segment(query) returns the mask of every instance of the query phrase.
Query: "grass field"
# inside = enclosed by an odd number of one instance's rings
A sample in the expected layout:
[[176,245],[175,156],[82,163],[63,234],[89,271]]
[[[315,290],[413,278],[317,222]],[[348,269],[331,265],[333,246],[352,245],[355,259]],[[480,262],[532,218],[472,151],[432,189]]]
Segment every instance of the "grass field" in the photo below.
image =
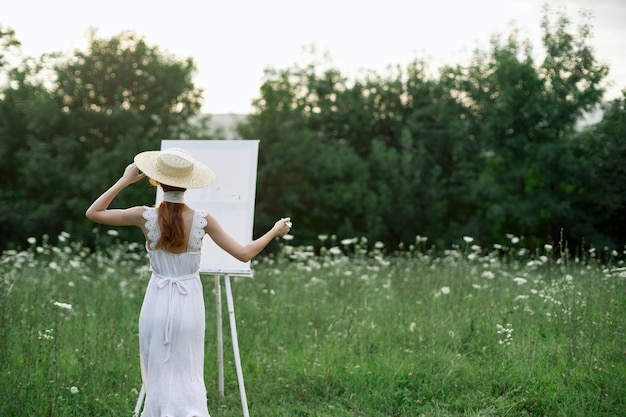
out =
[[[472,245],[472,238],[461,239],[458,247],[435,254],[421,248],[422,239],[403,251],[385,255],[379,246],[366,251],[360,239],[338,242],[327,239],[320,255],[295,245],[296,240],[282,241],[279,253],[261,258],[253,264],[254,278],[232,278],[243,373],[251,416],[437,416],[626,416],[626,269],[618,254],[608,254],[601,263],[595,250],[584,250],[577,259],[548,251],[542,256],[533,256],[520,248],[514,236],[506,246],[487,249]],[[130,244],[92,253],[64,234],[58,246],[32,239],[29,250],[5,252],[0,259],[0,416],[131,416],[140,386],[137,321],[149,273],[143,246]],[[211,417],[242,416],[242,411],[228,325],[228,314],[224,305],[225,397],[219,396],[214,276],[204,277],[207,318],[205,374]]]

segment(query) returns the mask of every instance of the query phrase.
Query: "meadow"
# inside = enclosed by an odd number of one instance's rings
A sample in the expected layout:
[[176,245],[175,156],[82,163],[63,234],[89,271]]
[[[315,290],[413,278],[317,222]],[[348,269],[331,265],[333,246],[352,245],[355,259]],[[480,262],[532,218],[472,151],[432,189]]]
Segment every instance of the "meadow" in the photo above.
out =
[[[427,240],[418,236],[414,244],[393,252],[379,243],[369,245],[362,239],[337,240],[320,235],[322,250],[297,246],[297,239],[276,241],[277,251],[253,261],[254,278],[232,277],[239,343],[250,416],[359,416],[482,416],[625,416],[626,405],[626,268],[623,254],[586,248],[571,256],[547,246],[538,253],[529,253],[516,236],[508,236],[502,246],[482,249],[469,237],[460,238],[458,246],[436,252],[427,248]],[[142,299],[150,274],[142,244],[119,244],[93,252],[63,233],[56,245],[31,237],[29,249],[4,252],[0,259],[0,416],[131,416],[141,384],[138,357],[137,323]],[[205,354],[205,377],[211,417],[242,416],[226,307],[224,313],[225,397],[218,393],[217,335],[214,276],[204,276],[207,328]]]

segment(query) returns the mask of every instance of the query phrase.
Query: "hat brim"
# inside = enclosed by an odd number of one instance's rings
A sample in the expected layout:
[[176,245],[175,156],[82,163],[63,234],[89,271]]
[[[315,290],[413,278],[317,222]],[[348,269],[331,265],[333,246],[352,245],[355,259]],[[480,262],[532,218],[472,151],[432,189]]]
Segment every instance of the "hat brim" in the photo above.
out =
[[213,171],[204,164],[198,161],[194,161],[192,171],[184,176],[172,176],[162,172],[158,168],[157,161],[161,151],[146,151],[136,155],[134,161],[141,172],[142,172],[159,183],[175,187],[190,189],[202,188],[212,184],[215,180],[215,175]]

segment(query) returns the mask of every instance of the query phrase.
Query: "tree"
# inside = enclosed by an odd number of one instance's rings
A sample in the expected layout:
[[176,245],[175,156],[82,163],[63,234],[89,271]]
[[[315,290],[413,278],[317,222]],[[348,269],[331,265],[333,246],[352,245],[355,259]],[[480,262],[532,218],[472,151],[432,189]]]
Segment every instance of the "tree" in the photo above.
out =
[[527,245],[532,248],[539,246],[544,242],[552,243],[559,238],[560,230],[572,228],[581,213],[577,213],[570,203],[580,186],[572,147],[567,138],[573,133],[576,121],[583,112],[598,104],[604,91],[600,83],[607,72],[606,66],[596,63],[589,45],[590,34],[589,23],[582,23],[576,35],[569,32],[569,20],[561,13],[553,26],[547,9],[542,25],[546,58],[540,66],[535,66],[530,45],[520,41],[514,31],[503,44],[497,36],[493,41],[490,55],[477,53],[473,64],[467,68],[458,67],[448,72],[457,82],[459,102],[465,105],[474,125],[472,134],[480,143],[482,165],[480,175],[473,188],[476,209],[475,224],[483,220],[484,230],[491,230],[490,241],[509,233],[525,236]]
[[579,212],[586,213],[573,231],[576,238],[596,247],[622,248],[626,247],[626,182],[626,167],[623,162],[626,158],[626,89],[622,97],[606,104],[602,120],[596,124],[588,127],[573,138],[577,166],[584,179],[584,185],[580,190],[579,197],[573,203]]
[[[244,136],[262,138],[258,185],[271,204],[297,210],[298,224],[327,233],[350,230],[372,239],[381,239],[391,246],[410,240],[417,234],[429,237],[442,247],[466,234],[477,237],[482,244],[501,242],[508,232],[524,237],[529,248],[542,248],[544,243],[554,243],[562,235],[580,242],[580,219],[586,215],[578,203],[587,184],[578,162],[579,155],[572,140],[577,119],[601,100],[607,67],[596,62],[590,45],[590,27],[585,14],[577,32],[571,34],[569,18],[562,14],[552,15],[548,8],[542,24],[546,59],[537,64],[530,43],[514,31],[505,39],[494,35],[489,52],[478,51],[470,65],[443,68],[438,79],[429,79],[424,62],[413,62],[404,70],[392,67],[382,76],[369,71],[357,80],[347,80],[336,69],[314,63],[281,71],[267,71],[256,112],[244,128]],[[320,155],[336,154],[325,159],[341,166],[333,171],[342,175],[326,176],[318,172]],[[357,167],[361,184],[348,175],[351,165]],[[353,191],[346,202],[335,193]],[[351,186],[344,189],[335,185],[341,179]],[[325,206],[330,201],[341,201],[343,205]],[[349,220],[351,228],[341,228]],[[269,206],[259,205],[261,213]]]
[[360,80],[349,83],[335,68],[322,68],[316,63],[280,71],[269,70],[261,89],[261,98],[256,101],[257,113],[251,116],[241,132],[244,137],[257,137],[261,139],[258,185],[264,200],[257,203],[257,220],[270,221],[266,210],[289,209],[291,215],[298,220],[300,235],[314,240],[316,233],[334,233],[341,237],[365,236],[371,240],[382,240],[392,246],[408,241],[413,242],[416,234],[444,235],[449,225],[458,221],[454,215],[459,197],[448,192],[448,184],[456,191],[465,181],[463,163],[471,154],[459,139],[467,129],[459,113],[461,109],[445,87],[426,77],[424,63],[414,62],[405,70],[390,68],[385,77],[369,72]]
[[9,27],[5,29],[0,23],[0,71],[8,64],[6,55],[17,51],[21,47],[21,43],[19,41],[16,37],[13,29]]
[[[6,89],[0,116],[3,120],[3,157],[11,161],[13,176],[3,177],[1,203],[10,212],[18,212],[23,220],[18,235],[3,236],[3,246],[17,239],[49,233],[52,237],[64,230],[89,241],[92,237],[88,232],[93,226],[84,219],[85,207],[117,178],[136,153],[149,149],[158,149],[163,138],[183,138],[197,135],[197,130],[188,120],[199,111],[201,91],[191,83],[195,67],[191,58],[180,61],[147,44],[143,38],[128,31],[108,39],[99,39],[94,32],[90,36],[88,50],[74,52],[73,56],[65,57],[59,54],[44,57],[34,66],[27,60],[11,76],[11,86]],[[150,188],[134,187],[121,194],[116,204],[126,205],[146,203],[154,194]],[[52,83],[40,80],[43,72],[53,75]],[[123,231],[129,235],[137,232]]]
[[286,70],[267,70],[261,89],[261,97],[255,103],[259,111],[249,117],[247,123],[240,127],[242,137],[260,138],[260,149],[257,187],[262,198],[257,199],[256,210],[256,228],[265,229],[275,216],[287,213],[297,220],[300,238],[305,242],[316,242],[318,233],[338,232],[349,235],[362,234],[363,230],[357,226],[362,223],[363,211],[358,202],[363,200],[367,182],[367,171],[365,164],[344,139],[336,136],[337,132],[350,131],[336,118],[342,112],[337,108],[338,92],[345,91],[345,81],[337,71],[331,68],[318,75],[319,70],[314,63],[303,67],[296,67]]

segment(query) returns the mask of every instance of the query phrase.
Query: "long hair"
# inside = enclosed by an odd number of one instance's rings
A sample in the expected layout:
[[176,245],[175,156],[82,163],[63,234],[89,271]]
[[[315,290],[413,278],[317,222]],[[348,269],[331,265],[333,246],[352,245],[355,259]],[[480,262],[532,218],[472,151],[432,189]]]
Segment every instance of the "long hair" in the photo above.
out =
[[[187,248],[187,241],[185,238],[184,221],[183,223],[182,213],[184,209],[184,204],[165,202],[164,201],[159,204],[157,209],[159,226],[161,232],[161,236],[156,246],[169,252],[179,253]],[[171,191],[186,191],[186,189],[177,187],[169,186],[165,184],[161,184],[151,179],[150,182],[154,185],[161,185],[164,192]]]

